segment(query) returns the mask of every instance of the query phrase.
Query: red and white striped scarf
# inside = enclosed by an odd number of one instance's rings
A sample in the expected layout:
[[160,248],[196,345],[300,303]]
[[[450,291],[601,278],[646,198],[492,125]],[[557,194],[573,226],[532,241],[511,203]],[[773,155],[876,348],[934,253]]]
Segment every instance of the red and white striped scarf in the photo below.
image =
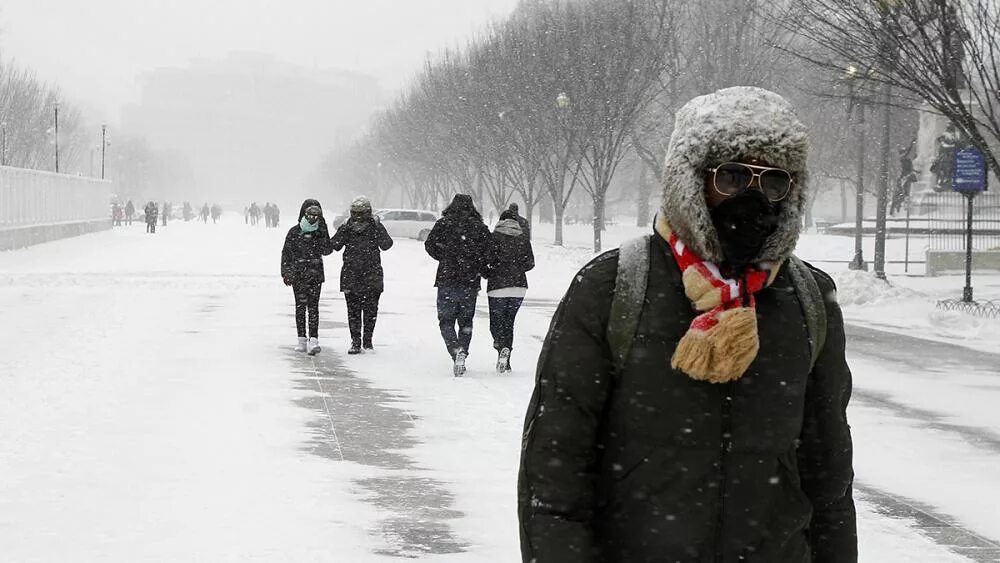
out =
[[759,349],[759,338],[757,328],[755,294],[771,284],[778,273],[778,267],[767,263],[750,266],[736,279],[725,277],[717,265],[698,256],[671,230],[664,219],[657,222],[657,231],[667,240],[673,256],[681,271],[686,295],[700,314],[693,320],[688,331],[679,342],[671,362],[673,368],[683,372],[693,379],[717,383],[724,383],[738,379],[755,359]]

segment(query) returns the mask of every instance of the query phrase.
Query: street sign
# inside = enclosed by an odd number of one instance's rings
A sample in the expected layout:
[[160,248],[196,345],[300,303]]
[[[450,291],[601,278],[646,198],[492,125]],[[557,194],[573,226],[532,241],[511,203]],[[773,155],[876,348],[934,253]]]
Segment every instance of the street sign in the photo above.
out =
[[987,167],[985,157],[981,151],[973,147],[967,147],[955,150],[952,183],[952,190],[958,192],[971,192],[975,193],[987,191]]

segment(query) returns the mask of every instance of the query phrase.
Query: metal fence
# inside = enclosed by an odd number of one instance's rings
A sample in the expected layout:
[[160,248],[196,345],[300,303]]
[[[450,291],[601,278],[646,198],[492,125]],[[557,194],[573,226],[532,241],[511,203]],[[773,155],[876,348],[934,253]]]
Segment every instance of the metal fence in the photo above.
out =
[[[941,193],[936,196],[938,203],[928,214],[929,237],[928,245],[931,250],[964,251],[966,247],[967,199],[959,193]],[[976,197],[974,201],[973,230],[973,249],[978,250],[1000,249],[1000,194],[987,192]]]
[[3,166],[0,169],[0,229],[27,227],[38,225],[83,222],[110,218],[110,199],[112,195],[112,183],[105,180]]

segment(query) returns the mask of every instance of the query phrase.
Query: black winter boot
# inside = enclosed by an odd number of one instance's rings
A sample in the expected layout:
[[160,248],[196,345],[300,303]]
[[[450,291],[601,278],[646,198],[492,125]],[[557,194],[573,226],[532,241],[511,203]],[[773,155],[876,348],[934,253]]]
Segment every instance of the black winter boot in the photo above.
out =
[[352,340],[352,344],[348,352],[349,355],[356,355],[361,353],[361,344],[360,340],[354,339],[356,340]]

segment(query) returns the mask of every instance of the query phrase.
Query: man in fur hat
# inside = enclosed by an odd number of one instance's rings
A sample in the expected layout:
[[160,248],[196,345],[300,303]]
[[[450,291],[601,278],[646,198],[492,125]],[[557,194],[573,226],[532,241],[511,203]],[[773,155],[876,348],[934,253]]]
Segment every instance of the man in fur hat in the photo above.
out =
[[695,98],[678,112],[665,163],[663,201],[654,234],[597,257],[576,276],[555,315],[539,360],[536,386],[526,418],[518,491],[523,560],[537,562],[684,562],[851,563],[857,560],[851,438],[846,416],[852,381],[846,361],[843,322],[831,278],[791,256],[800,232],[806,198],[808,141],[805,128],[784,98],[762,89],[739,87]]

